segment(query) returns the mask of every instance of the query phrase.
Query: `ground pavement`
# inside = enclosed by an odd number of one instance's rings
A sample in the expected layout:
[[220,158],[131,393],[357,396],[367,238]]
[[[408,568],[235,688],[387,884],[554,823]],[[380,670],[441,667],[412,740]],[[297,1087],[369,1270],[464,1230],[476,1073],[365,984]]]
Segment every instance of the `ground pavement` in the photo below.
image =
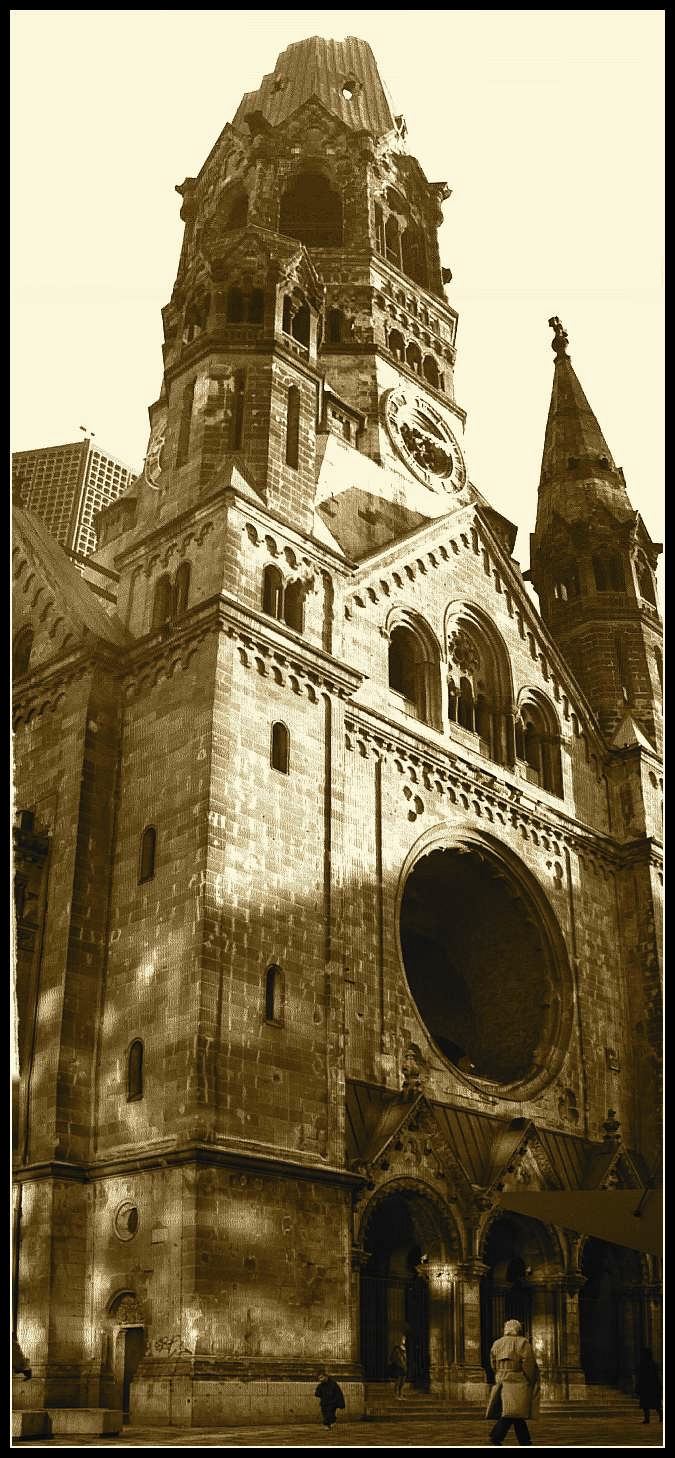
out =
[[[433,1446],[467,1448],[487,1446],[490,1423],[477,1417],[453,1418],[448,1422],[408,1420],[402,1415],[400,1421],[351,1421],[346,1417],[331,1430],[307,1424],[229,1428],[220,1430],[126,1427],[118,1437],[98,1438],[94,1444],[89,1438],[68,1437],[21,1441],[16,1447],[186,1446],[205,1447],[218,1446],[271,1448],[286,1447],[429,1447]],[[663,1426],[653,1419],[649,1425],[644,1425],[638,1408],[635,1417],[546,1417],[531,1424],[533,1443],[540,1447],[612,1447],[663,1446]],[[512,1429],[506,1440],[506,1446],[517,1446]]]

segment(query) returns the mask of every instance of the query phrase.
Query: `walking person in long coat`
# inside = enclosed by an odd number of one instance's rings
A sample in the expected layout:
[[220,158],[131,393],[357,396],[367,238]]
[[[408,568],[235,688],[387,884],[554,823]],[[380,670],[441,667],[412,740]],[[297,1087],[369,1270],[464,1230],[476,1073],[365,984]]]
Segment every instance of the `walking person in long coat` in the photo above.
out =
[[660,1378],[657,1366],[652,1357],[651,1349],[646,1347],[641,1350],[640,1361],[636,1379],[636,1394],[640,1405],[643,1411],[643,1423],[650,1423],[650,1410],[654,1409],[658,1415],[659,1421],[662,1421],[662,1403]]
[[345,1408],[344,1396],[339,1385],[324,1367],[321,1374],[321,1379],[315,1390],[315,1396],[319,1398],[323,1425],[330,1428],[336,1423],[336,1410]]
[[532,1445],[527,1420],[538,1416],[540,1380],[536,1359],[530,1342],[523,1336],[521,1323],[513,1319],[505,1322],[503,1335],[491,1347],[490,1361],[495,1377],[495,1384],[491,1391],[486,1414],[488,1418],[496,1417],[497,1421],[490,1433],[489,1442],[494,1445],[501,1445],[512,1423],[519,1445]]

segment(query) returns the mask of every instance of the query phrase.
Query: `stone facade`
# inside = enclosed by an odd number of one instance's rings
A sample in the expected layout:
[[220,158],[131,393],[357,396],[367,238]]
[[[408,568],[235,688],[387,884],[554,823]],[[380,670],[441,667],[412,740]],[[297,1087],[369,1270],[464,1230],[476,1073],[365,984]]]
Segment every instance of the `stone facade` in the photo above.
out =
[[[467,475],[452,378],[457,316],[446,300],[436,237],[446,185],[429,183],[406,148],[366,43],[311,41],[291,46],[223,132],[198,177],[181,185],[186,236],[165,323],[164,372],[143,474],[101,517],[94,565],[117,583],[114,611],[27,512],[17,511],[15,533],[18,1088],[15,1271],[18,1336],[34,1374],[17,1395],[24,1407],[121,1406],[139,1422],[194,1425],[313,1416],[320,1364],[339,1377],[352,1415],[364,1409],[364,1382],[381,1380],[400,1326],[409,1330],[414,1382],[448,1398],[482,1399],[490,1342],[505,1314],[520,1314],[539,1351],[546,1396],[584,1396],[590,1383],[625,1384],[641,1341],[659,1348],[657,1260],[506,1212],[498,1202],[509,1190],[643,1189],[660,1171],[660,697],[652,674],[659,613],[614,589],[574,593],[574,620],[557,616],[552,542],[564,489],[565,430],[594,432],[562,346],[547,438],[533,570],[544,611],[540,618],[512,555],[516,529],[488,504]],[[629,619],[632,638],[620,688],[596,666]],[[621,486],[627,551],[655,554]],[[595,517],[580,527],[591,561]]]

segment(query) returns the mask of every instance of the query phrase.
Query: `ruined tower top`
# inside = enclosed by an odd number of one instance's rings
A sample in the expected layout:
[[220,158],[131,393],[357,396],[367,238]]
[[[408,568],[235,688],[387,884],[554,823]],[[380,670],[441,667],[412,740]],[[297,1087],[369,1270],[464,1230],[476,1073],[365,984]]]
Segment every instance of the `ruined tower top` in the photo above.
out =
[[352,36],[340,41],[313,36],[292,44],[281,53],[272,72],[264,77],[258,90],[244,95],[233,122],[234,127],[260,116],[271,126],[277,126],[308,100],[315,98],[330,112],[355,131],[380,136],[392,131],[397,124],[389,105],[371,48],[364,40]]

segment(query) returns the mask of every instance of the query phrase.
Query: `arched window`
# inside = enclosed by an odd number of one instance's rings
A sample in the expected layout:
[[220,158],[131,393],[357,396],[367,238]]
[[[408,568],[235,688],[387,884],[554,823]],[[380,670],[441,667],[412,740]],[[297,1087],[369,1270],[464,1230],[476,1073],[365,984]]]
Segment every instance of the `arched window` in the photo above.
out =
[[390,214],[386,221],[385,230],[385,257],[399,269],[401,266],[400,232],[398,220],[394,214]]
[[290,334],[292,327],[292,302],[289,295],[285,295],[283,299],[282,320],[282,329],[284,333]]
[[282,196],[280,208],[279,231],[283,234],[297,239],[308,247],[340,247],[343,241],[342,206],[339,195],[333,191],[326,177],[318,172],[305,171],[297,176]]
[[423,368],[423,374],[427,381],[435,388],[439,388],[439,372],[437,363],[433,355],[428,355],[424,357]]
[[156,845],[157,834],[154,826],[146,826],[142,834],[141,840],[139,864],[139,884],[148,881],[154,877],[155,869]]
[[309,307],[305,302],[296,312],[292,321],[291,331],[292,337],[305,346],[309,346],[310,338],[310,314]]
[[288,775],[289,769],[290,735],[286,725],[281,722],[277,722],[272,725],[271,738],[271,754],[270,759],[272,768],[282,774]]
[[527,765],[527,779],[555,795],[562,796],[563,790],[559,724],[553,707],[542,695],[529,692],[521,705],[516,724],[516,752],[519,759]]
[[248,211],[249,201],[248,196],[245,191],[240,191],[235,196],[229,206],[223,226],[224,231],[231,231],[246,226],[248,219]]
[[141,1100],[144,1094],[143,1071],[144,1048],[141,1040],[134,1040],[129,1048],[127,1064],[127,1102]]
[[305,591],[303,583],[298,580],[292,580],[286,585],[284,595],[284,607],[283,614],[286,624],[297,632],[302,632],[304,624],[304,597]]
[[388,344],[390,349],[398,361],[403,362],[405,358],[405,343],[402,334],[397,330],[392,330],[389,334]]
[[655,647],[653,651],[660,688],[663,692],[663,657],[661,647]]
[[453,615],[446,624],[449,675],[448,680],[448,712],[450,722],[476,736],[473,748],[497,763],[513,765],[515,758],[515,748],[513,740],[513,693],[509,657],[501,637],[485,615],[470,605],[466,605],[457,616]]
[[158,581],[155,588],[153,603],[151,630],[155,631],[165,623],[172,620],[173,614],[173,591],[170,577],[166,573]]
[[244,320],[244,296],[241,289],[237,286],[233,286],[228,289],[226,318],[228,323],[242,323]]
[[279,1025],[283,1024],[284,998],[284,982],[282,969],[277,964],[273,964],[266,969],[264,989],[264,1013],[265,1021]]
[[262,611],[279,621],[283,620],[283,603],[284,591],[283,578],[279,568],[273,564],[269,564],[264,568],[263,577]]
[[406,362],[417,374],[421,374],[422,370],[422,358],[420,348],[413,340],[408,346],[406,353]]
[[653,606],[656,606],[656,599],[653,575],[649,566],[645,558],[640,554],[636,560],[636,571],[640,596]]
[[248,304],[248,319],[249,323],[256,325],[262,324],[264,319],[264,310],[265,298],[264,291],[259,288],[254,288],[249,295]]
[[429,633],[428,640],[423,636],[424,629],[401,624],[393,628],[390,635],[388,657],[388,679],[390,688],[404,700],[406,710],[422,721],[437,726],[440,716],[437,702],[440,682],[438,653]]
[[34,638],[34,634],[31,626],[26,626],[17,633],[14,641],[12,658],[13,662],[13,676],[20,676],[28,671]]
[[286,464],[295,469],[299,467],[299,435],[300,413],[300,393],[297,386],[291,386],[288,391],[287,400],[286,423],[286,451],[285,456]]
[[174,594],[174,609],[176,615],[182,614],[187,608],[189,593],[191,570],[189,561],[184,561],[179,566],[176,574]]

